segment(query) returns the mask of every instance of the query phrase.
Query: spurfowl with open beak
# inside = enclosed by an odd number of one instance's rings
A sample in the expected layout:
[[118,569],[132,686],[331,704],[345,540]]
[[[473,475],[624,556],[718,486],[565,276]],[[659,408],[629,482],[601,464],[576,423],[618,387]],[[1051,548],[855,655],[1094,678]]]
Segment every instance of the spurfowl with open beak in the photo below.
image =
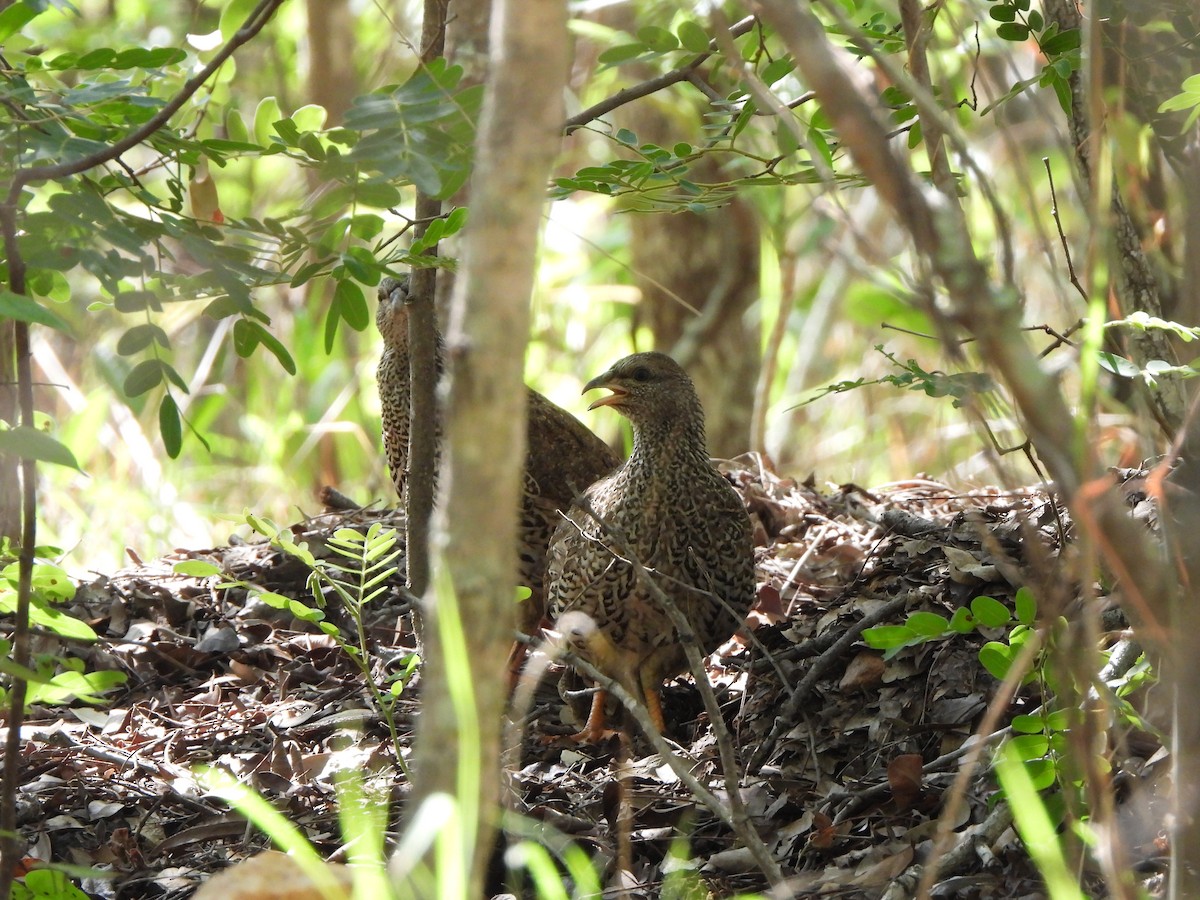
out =
[[[644,702],[656,727],[663,731],[664,720],[659,693],[663,680],[687,670],[687,660],[679,633],[647,578],[685,615],[702,655],[711,653],[738,630],[756,596],[751,524],[739,494],[708,460],[703,412],[691,380],[677,363],[667,355],[651,351],[626,357],[586,385],[585,391],[605,387],[612,392],[589,407],[610,406],[631,420],[634,437],[632,455],[620,467],[591,486],[555,533],[550,545],[545,591],[548,614],[574,651]],[[574,738],[594,741],[603,734],[605,696],[597,692],[586,726]],[[633,558],[646,570],[639,576]]]

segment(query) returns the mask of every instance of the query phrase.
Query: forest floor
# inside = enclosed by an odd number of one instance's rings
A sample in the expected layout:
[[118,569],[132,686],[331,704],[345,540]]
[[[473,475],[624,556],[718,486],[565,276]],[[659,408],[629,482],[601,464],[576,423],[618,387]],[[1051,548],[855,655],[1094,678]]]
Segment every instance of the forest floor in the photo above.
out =
[[[948,833],[933,897],[1043,897],[1043,888],[986,764],[994,741],[971,740],[983,723],[993,736],[1008,734],[1014,716],[1034,714],[1047,697],[1034,683],[993,705],[1001,684],[979,661],[986,641],[1005,642],[1012,627],[973,628],[906,647],[890,658],[863,643],[865,626],[902,624],[916,610],[950,616],[984,595],[1012,608],[1028,572],[1050,567],[1069,544],[1070,522],[1049,496],[1038,490],[958,489],[920,478],[870,491],[851,485],[821,489],[752,468],[726,467],[755,521],[759,600],[745,632],[708,660],[740,769],[740,793],[751,822],[788,880],[776,896],[911,897],[941,825]],[[210,875],[267,847],[269,841],[196,781],[200,763],[224,767],[271,801],[329,858],[341,849],[334,779],[343,770],[380,772],[391,793],[390,839],[409,787],[357,666],[338,640],[226,583],[237,580],[312,604],[307,567],[268,543],[235,543],[228,547],[182,552],[82,584],[68,610],[107,637],[79,654],[89,667],[122,670],[129,679],[102,707],[35,707],[25,724],[19,815],[31,858],[105,869],[112,878],[87,878],[82,886],[94,898],[186,898]],[[564,732],[572,712],[546,678],[527,717],[508,789],[524,834],[551,847],[562,834],[585,850],[614,896],[704,898],[766,889],[766,879],[729,823],[728,794],[714,732],[692,679],[680,677],[663,691],[669,738],[692,775],[716,797],[704,803],[639,736],[584,747],[543,737]],[[403,670],[416,645],[398,590],[368,608],[370,661],[380,680]],[[1114,738],[1109,760],[1122,777],[1152,786],[1164,753],[1152,735],[1131,729]],[[316,516],[292,527],[291,535],[319,555],[337,528],[402,523],[401,513],[365,510]],[[1162,816],[1148,800],[1129,819],[1126,844],[1143,865],[1144,887],[1154,891]],[[395,703],[402,753],[407,756],[419,700],[419,672]],[[175,563],[200,559],[220,567],[220,578],[178,575]],[[493,893],[533,896],[531,888],[505,880],[500,865]],[[960,785],[952,784],[975,747],[985,758]],[[1123,486],[1134,513],[1148,503],[1132,479]],[[348,633],[353,628],[332,601],[325,613]]]

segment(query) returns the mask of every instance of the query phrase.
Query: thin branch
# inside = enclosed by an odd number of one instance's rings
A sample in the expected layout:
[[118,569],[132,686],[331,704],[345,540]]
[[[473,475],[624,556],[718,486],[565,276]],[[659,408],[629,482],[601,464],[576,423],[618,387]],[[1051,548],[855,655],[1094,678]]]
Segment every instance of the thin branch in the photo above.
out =
[[261,0],[243,25],[200,72],[186,81],[178,94],[140,127],[105,149],[76,160],[52,165],[19,169],[15,174],[6,203],[14,204],[25,186],[80,174],[94,167],[114,160],[132,148],[142,143],[165,124],[208,80],[234,52],[257,35],[285,0]]
[[[624,89],[567,119],[563,125],[563,134],[567,135],[629,103],[677,83],[692,82],[698,68],[714,54],[716,42],[710,40],[710,50],[694,57],[682,66],[663,74]],[[749,16],[734,24],[729,30],[729,36],[739,37],[751,30],[757,23],[756,17]]]
[[774,721],[770,731],[757,748],[749,763],[748,772],[754,774],[760,770],[773,751],[780,737],[794,726],[818,679],[846,654],[865,629],[893,617],[905,608],[910,598],[907,594],[889,602],[849,627],[844,634],[815,661]]
[[1046,171],[1052,202],[1051,212],[1062,247],[1069,274],[1069,280],[1079,293],[1086,305],[1089,301],[1087,293],[1081,284],[1075,271],[1069,245],[1062,226],[1055,184],[1049,158],[1043,157],[1042,162]]
[[[26,266],[18,240],[18,220],[21,194],[25,186],[67,178],[119,158],[123,153],[145,141],[171,118],[237,49],[257,35],[284,0],[262,0],[232,38],[201,71],[186,82],[178,94],[147,122],[107,148],[74,161],[17,169],[4,202],[0,206],[0,224],[9,274],[9,290],[22,296],[27,293]],[[27,692],[26,680],[13,677],[8,715],[3,780],[0,789],[0,897],[8,897],[17,868],[18,838],[15,797],[21,774],[21,729]],[[21,457],[22,522],[16,617],[13,634],[12,657],[15,664],[28,669],[30,658],[29,612],[37,530],[36,462],[32,457]],[[21,425],[34,428],[34,405],[29,322],[14,321],[16,368]]]

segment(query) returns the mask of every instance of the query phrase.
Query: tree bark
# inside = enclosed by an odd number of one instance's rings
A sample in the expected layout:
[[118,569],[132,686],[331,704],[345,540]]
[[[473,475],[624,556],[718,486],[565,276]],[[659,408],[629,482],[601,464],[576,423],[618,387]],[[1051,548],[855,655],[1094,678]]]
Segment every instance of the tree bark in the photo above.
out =
[[354,17],[348,0],[307,0],[306,7],[309,54],[308,93],[310,100],[327,110],[327,127],[340,125],[344,116],[359,88],[354,62],[355,58],[353,25]]
[[425,604],[426,665],[423,671],[422,714],[418,726],[415,782],[409,817],[418,815],[423,802],[440,793],[455,796],[462,819],[463,864],[470,870],[463,896],[483,896],[483,877],[497,827],[501,778],[500,759],[502,714],[507,699],[506,660],[515,624],[516,540],[525,441],[523,367],[537,242],[548,176],[559,146],[563,91],[568,66],[565,4],[558,0],[498,0],[493,9],[489,76],[477,145],[477,163],[471,186],[472,212],[452,301],[447,347],[449,383],[443,433],[446,448],[435,529],[436,601]]
[[[20,512],[20,493],[18,471],[20,460],[15,456],[0,453],[0,539],[7,538],[15,545],[19,542],[21,525]],[[14,334],[14,323],[3,319],[0,323],[0,420],[11,426],[18,425],[18,413]]]

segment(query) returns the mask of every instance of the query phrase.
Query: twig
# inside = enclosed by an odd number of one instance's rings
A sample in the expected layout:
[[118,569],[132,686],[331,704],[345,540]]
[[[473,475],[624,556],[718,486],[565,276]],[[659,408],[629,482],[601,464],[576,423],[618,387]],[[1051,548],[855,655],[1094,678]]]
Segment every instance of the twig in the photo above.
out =
[[1062,245],[1064,256],[1068,270],[1070,283],[1075,287],[1086,305],[1089,299],[1086,291],[1081,284],[1074,267],[1069,245],[1064,232],[1060,216],[1055,184],[1049,158],[1043,157],[1042,162],[1047,174],[1048,182],[1052,201],[1051,214],[1056,226],[1056,229]]
[[865,629],[889,618],[904,610],[912,596],[907,594],[885,604],[873,613],[864,617],[858,622],[850,626],[844,634],[816,660],[799,684],[772,725],[771,729],[751,758],[747,773],[756,774],[769,757],[783,733],[793,727],[817,680],[845,654]]
[[[696,56],[682,66],[663,74],[626,88],[567,119],[563,125],[563,135],[569,135],[580,128],[628,103],[649,95],[677,83],[686,82],[692,83],[697,71],[714,53],[716,41],[709,41],[712,49]],[[729,30],[731,37],[739,37],[752,29],[757,21],[756,17],[748,16],[733,25]]]
[[[1001,802],[983,822],[968,828],[962,833],[954,847],[940,859],[942,872],[955,872],[967,867],[980,852],[982,848],[993,844],[1013,822],[1012,810],[1007,802]],[[922,880],[925,870],[924,862],[915,864],[899,875],[884,893],[881,900],[906,900],[916,895],[917,886]]]

